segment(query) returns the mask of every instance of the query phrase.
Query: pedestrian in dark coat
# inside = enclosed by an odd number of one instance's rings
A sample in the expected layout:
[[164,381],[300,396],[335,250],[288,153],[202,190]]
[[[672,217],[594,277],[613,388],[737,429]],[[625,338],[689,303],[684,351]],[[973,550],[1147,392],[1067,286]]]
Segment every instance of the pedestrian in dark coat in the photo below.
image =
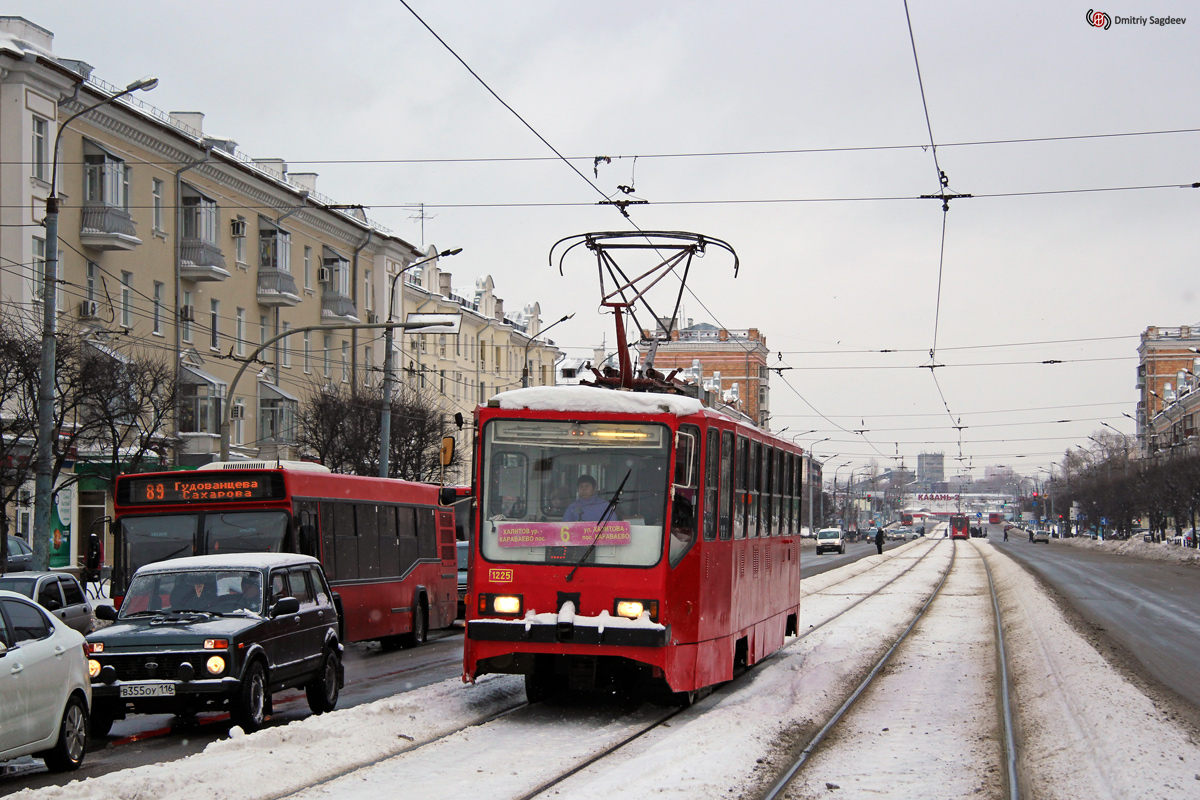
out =
[[882,555],[885,538],[884,529],[879,526],[875,538],[875,544],[877,548],[877,553]]

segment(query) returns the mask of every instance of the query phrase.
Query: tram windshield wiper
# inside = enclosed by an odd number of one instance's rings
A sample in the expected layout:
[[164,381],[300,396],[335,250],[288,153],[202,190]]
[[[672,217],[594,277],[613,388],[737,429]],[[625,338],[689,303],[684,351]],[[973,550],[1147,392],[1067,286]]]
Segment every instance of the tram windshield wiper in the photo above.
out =
[[597,545],[603,527],[615,509],[625,485],[632,472],[631,468],[626,474],[598,520],[597,530],[593,540],[565,578],[566,582],[571,582],[575,573],[592,553]]

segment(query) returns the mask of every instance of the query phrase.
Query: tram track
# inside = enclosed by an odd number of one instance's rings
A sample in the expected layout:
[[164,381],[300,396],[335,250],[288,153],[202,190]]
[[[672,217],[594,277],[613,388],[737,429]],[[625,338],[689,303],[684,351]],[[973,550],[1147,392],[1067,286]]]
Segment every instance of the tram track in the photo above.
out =
[[[896,654],[908,647],[915,650],[920,639],[919,626],[933,608],[936,614],[941,605],[954,602],[943,597],[943,589],[954,576],[959,552],[956,546],[951,561],[937,586],[910,622],[845,700],[763,794],[757,795],[764,800],[813,796],[813,785],[799,786],[801,776],[827,741],[833,739],[852,714],[860,712],[869,717],[863,706],[870,706],[870,699],[862,699],[875,688]],[[996,757],[997,764],[981,767],[982,773],[972,791],[988,794],[983,787],[996,782],[989,773],[1002,766],[1003,778],[999,781],[1005,797],[1011,800],[1020,800],[1020,784],[1016,769],[1016,751],[1009,689],[1011,681],[998,594],[987,559],[973,540],[969,542],[970,547],[987,578],[988,606],[991,610],[992,624],[996,725],[1003,731],[1000,737],[985,737],[990,740],[999,739],[1001,752]],[[834,770],[841,764],[861,758],[861,739],[867,735],[862,722],[843,734],[848,753],[840,760],[833,756],[827,769]],[[935,789],[931,784],[924,791],[905,785],[901,791],[913,790],[926,795]],[[837,783],[828,780],[824,785],[827,792],[841,787]],[[942,644],[926,643],[927,647],[943,647],[950,651],[953,646],[949,642]],[[898,774],[892,778],[899,783],[913,775]],[[830,750],[836,751],[840,744],[829,741]],[[934,697],[945,689],[939,685],[934,692]],[[920,697],[921,686],[911,690]],[[917,630],[918,636],[910,637]]]

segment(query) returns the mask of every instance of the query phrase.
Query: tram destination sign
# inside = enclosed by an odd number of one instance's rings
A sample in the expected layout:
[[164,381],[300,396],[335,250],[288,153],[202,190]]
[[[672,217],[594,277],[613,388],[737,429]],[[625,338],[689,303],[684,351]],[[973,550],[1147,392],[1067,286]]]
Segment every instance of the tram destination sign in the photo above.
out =
[[133,505],[151,505],[207,503],[242,502],[285,499],[286,491],[281,475],[277,473],[248,471],[234,474],[209,473],[146,477],[131,477],[122,481],[125,490],[118,489],[117,503]]

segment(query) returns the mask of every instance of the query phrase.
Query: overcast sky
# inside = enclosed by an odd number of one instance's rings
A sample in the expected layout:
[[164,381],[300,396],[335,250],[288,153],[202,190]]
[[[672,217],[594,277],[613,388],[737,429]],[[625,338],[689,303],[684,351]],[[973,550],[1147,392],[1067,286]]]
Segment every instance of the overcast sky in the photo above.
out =
[[[547,263],[550,245],[565,235],[630,228],[615,208],[593,205],[625,184],[648,203],[629,210],[640,229],[701,232],[730,242],[742,261],[735,280],[731,260],[715,250],[692,270],[686,316],[733,329],[758,328],[766,335],[773,365],[792,368],[771,378],[772,426],[811,444],[818,456],[889,465],[897,454],[912,468],[919,452],[946,452],[948,473],[1004,463],[1032,476],[1107,424],[1132,434],[1137,338],[1147,325],[1196,324],[1200,190],[1179,187],[1199,180],[1200,92],[1200,2],[1130,0],[1097,9],[1115,17],[1183,17],[1184,24],[1088,26],[1092,2],[955,3],[909,0],[911,23],[929,117],[927,125],[904,2],[473,2],[410,0],[413,9],[492,89],[594,185],[556,159],[478,163],[427,160],[545,158],[553,153],[486,89],[398,0],[176,3],[9,1],[4,8],[53,31],[55,54],[92,63],[96,76],[119,86],[150,73],[162,82],[145,100],[165,111],[201,111],[207,134],[231,137],[251,157],[282,157],[293,171],[318,171],[318,190],[340,202],[370,205],[369,215],[416,245],[422,241],[413,203],[426,203],[425,243],[465,250],[443,264],[460,287],[490,273],[509,312],[538,300],[545,323],[578,312],[549,335],[574,356],[614,340],[611,316],[600,314],[595,264],[583,255],[567,262],[565,279]],[[940,192],[929,129],[951,192],[976,195],[950,203],[938,295],[943,216],[940,200],[911,199]],[[1148,132],[1184,132],[1032,143],[962,143]],[[613,158],[593,174],[592,156]],[[935,342],[937,370],[926,370]]]

